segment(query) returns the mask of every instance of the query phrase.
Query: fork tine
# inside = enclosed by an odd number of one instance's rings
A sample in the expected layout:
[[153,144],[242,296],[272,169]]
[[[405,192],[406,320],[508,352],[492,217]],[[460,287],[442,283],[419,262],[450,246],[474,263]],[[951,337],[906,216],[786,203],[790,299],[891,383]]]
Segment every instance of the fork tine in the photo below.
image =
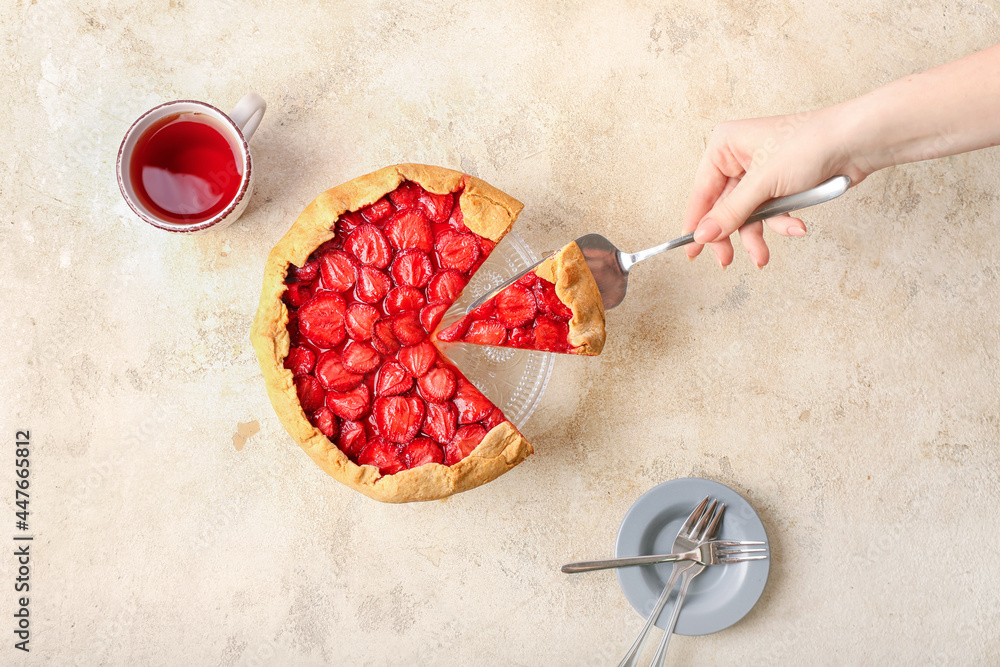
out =
[[729,556],[742,554],[759,553],[766,553],[768,550],[764,548],[725,548],[717,550],[717,554],[720,556]]
[[679,531],[678,535],[686,537],[690,536],[694,527],[698,521],[704,514],[705,508],[709,501],[709,497],[707,495],[696,507],[687,518]]
[[711,517],[698,536],[697,541],[702,542],[715,536],[717,532],[726,508],[725,503],[719,503],[714,514]]
[[727,556],[719,558],[719,563],[730,564],[743,562],[764,560],[768,558],[767,554],[757,556]]
[[703,540],[700,537],[708,523],[714,515],[719,501],[713,499],[708,506],[708,507],[693,526],[688,536],[692,541],[699,542]]
[[743,546],[760,545],[764,545],[767,543],[763,541],[729,541],[717,540],[713,543],[719,547]]

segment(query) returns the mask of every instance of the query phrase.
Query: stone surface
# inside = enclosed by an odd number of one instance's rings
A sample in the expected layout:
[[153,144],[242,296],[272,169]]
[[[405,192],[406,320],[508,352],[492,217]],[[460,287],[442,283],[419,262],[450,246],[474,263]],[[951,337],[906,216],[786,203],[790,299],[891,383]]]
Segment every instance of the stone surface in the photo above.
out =
[[[714,636],[675,639],[670,652],[680,664],[995,664],[1000,656],[1000,580],[987,555],[1000,552],[996,520],[1000,491],[1000,239],[1000,152],[988,151],[879,172],[843,198],[804,214],[811,233],[803,239],[771,239],[774,260],[759,272],[742,253],[726,273],[705,257],[689,265],[679,252],[637,267],[629,300],[608,316],[609,343],[599,359],[560,358],[542,406],[524,429],[538,454],[484,488],[440,502],[395,507],[372,502],[327,478],[285,434],[268,403],[248,336],[266,254],[304,205],[325,188],[393,162],[416,161],[463,169],[525,201],[518,231],[537,250],[594,230],[633,250],[677,236],[690,182],[710,130],[720,120],[817,108],[992,44],[1000,33],[996,4],[719,2],[463,3],[85,2],[4,2],[0,196],[0,279],[6,336],[1,374],[8,546],[13,529],[13,433],[31,428],[32,629],[31,658],[12,649],[10,631],[0,651],[3,664],[613,665],[641,625],[610,572],[569,578],[556,569],[569,560],[610,555],[619,520],[642,491],[682,475],[714,478],[742,492],[761,514],[772,540],[771,579],[760,603],[741,623]],[[118,195],[113,168],[120,138],[135,116],[162,100],[194,97],[228,108],[251,88],[269,100],[268,114],[253,141],[258,187],[245,217],[225,231],[196,238],[176,238],[137,222]],[[15,566],[9,547],[0,561],[0,613],[12,627]]]

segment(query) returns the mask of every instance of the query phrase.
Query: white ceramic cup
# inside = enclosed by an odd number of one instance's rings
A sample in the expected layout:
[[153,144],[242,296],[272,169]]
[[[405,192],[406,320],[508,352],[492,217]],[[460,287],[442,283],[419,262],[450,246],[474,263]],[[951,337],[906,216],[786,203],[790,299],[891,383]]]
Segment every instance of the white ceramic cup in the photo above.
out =
[[[138,118],[128,130],[119,149],[117,161],[117,178],[122,195],[129,206],[139,218],[156,227],[167,231],[191,234],[200,234],[212,229],[220,229],[233,223],[244,212],[253,191],[254,179],[251,155],[248,142],[258,127],[266,109],[266,100],[252,92],[244,96],[228,115],[217,108],[204,102],[185,100],[167,102],[151,109]],[[147,129],[162,118],[175,114],[193,112],[207,115],[216,121],[220,131],[228,132],[233,144],[238,148],[243,167],[241,180],[236,195],[223,210],[212,217],[202,221],[187,223],[179,223],[166,220],[149,209],[137,195],[131,179],[131,162],[137,142]]]

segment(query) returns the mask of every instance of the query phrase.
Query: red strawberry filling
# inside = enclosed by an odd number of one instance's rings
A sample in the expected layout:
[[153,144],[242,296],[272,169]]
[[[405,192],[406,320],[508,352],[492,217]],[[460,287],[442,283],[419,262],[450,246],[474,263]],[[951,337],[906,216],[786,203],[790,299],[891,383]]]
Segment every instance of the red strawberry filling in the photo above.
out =
[[[283,300],[289,312],[288,328],[291,344],[284,366],[292,371],[298,399],[309,421],[355,462],[376,466],[384,476],[426,464],[453,465],[467,456],[492,428],[506,421],[502,413],[449,363],[428,338],[495,244],[469,231],[463,224],[458,192],[439,196],[408,180],[391,193],[359,211],[344,213],[335,223],[336,236],[316,249],[302,267],[289,266]],[[488,341],[511,336],[503,323],[526,318],[524,305],[506,304],[504,318],[477,324],[474,334]]]
[[437,334],[437,339],[448,342],[463,342],[556,352],[570,352],[569,331],[569,321],[573,313],[557,296],[554,284],[530,272],[517,282],[510,286],[451,326]]

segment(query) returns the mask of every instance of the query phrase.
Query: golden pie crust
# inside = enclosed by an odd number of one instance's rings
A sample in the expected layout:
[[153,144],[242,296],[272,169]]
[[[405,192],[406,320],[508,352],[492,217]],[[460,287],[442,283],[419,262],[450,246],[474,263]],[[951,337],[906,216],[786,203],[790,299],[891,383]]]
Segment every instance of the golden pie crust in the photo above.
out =
[[270,400],[279,419],[291,436],[322,469],[337,480],[376,500],[395,503],[440,499],[491,481],[516,465],[533,452],[531,445],[508,421],[494,427],[468,456],[453,465],[428,464],[383,477],[374,466],[355,464],[332,442],[307,420],[296,393],[292,371],[285,368],[283,362],[289,350],[288,312],[282,300],[289,263],[302,266],[317,247],[334,236],[333,226],[342,213],[362,209],[395,189],[404,180],[414,181],[433,194],[448,194],[465,186],[459,200],[465,225],[472,231],[497,243],[507,234],[523,207],[520,202],[477,178],[444,168],[414,164],[402,164],[384,168],[326,191],[309,204],[268,256],[259,308],[251,329],[251,340],[261,366]]
[[605,315],[602,299],[596,282],[581,250],[575,242],[571,242],[541,264],[535,271],[536,275],[554,284],[556,294],[562,302],[572,310],[572,317],[569,322],[570,353],[584,355],[598,355],[602,351],[605,341]]

